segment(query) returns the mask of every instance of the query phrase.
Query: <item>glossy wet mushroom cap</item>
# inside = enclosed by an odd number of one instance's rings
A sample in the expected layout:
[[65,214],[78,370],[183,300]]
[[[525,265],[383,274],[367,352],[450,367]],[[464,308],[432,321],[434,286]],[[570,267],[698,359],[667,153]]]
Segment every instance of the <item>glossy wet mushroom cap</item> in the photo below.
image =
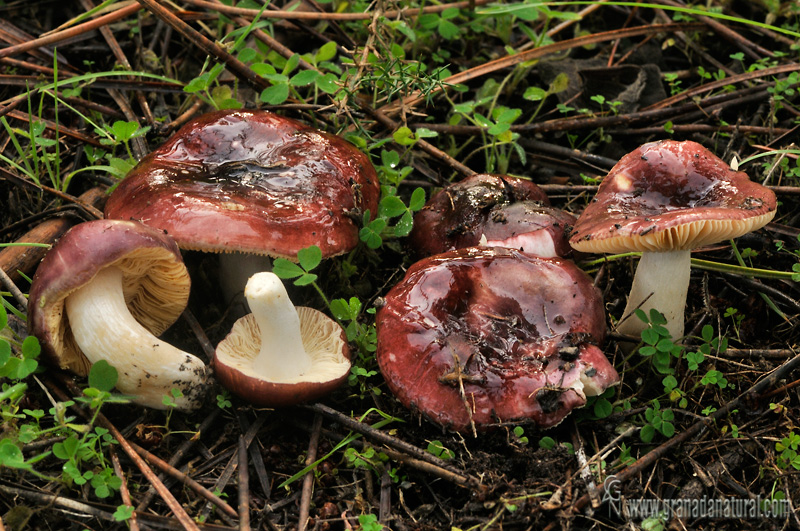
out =
[[103,359],[115,367],[120,375],[116,387],[123,393],[133,395],[136,403],[163,409],[162,397],[176,387],[185,395],[177,400],[179,409],[192,409],[200,405],[207,387],[208,369],[198,358],[156,338],[178,318],[186,306],[190,289],[190,280],[176,243],[162,232],[135,222],[115,220],[97,220],[80,224],[69,230],[49,251],[38,267],[33,279],[30,293],[28,319],[29,332],[40,340],[44,359],[52,364],[85,376],[93,363]]
[[465,248],[429,257],[411,266],[403,280],[387,293],[384,306],[377,312],[377,361],[389,388],[400,402],[445,428],[458,431],[481,430],[500,424],[531,422],[543,428],[558,424],[573,408],[585,405],[587,395],[598,394],[619,380],[616,372],[599,348],[606,330],[601,296],[588,276],[567,259],[537,257],[511,249],[497,248]]
[[316,244],[326,257],[348,252],[358,244],[358,221],[366,209],[375,215],[380,191],[377,176],[367,156],[340,137],[314,129],[300,122],[265,111],[225,110],[206,114],[186,124],[162,146],[141,160],[110,196],[105,208],[106,218],[137,220],[168,232],[183,249],[223,252],[236,251],[295,259],[298,250]]
[[592,203],[588,205],[576,223],[570,243],[575,250],[588,253],[615,253],[643,251],[619,329],[622,334],[638,335],[645,325],[635,317],[627,317],[638,307],[647,312],[654,307],[667,317],[667,327],[675,339],[683,335],[684,310],[690,275],[690,251],[694,248],[737,237],[761,227],[775,217],[776,195],[767,188],[751,181],[744,172],[737,171],[696,142],[667,140],[645,144],[622,158],[603,180]]
[[[460,248],[478,245],[485,233],[491,231],[494,239],[519,237],[522,233],[532,233],[534,228],[541,228],[541,223],[549,213],[557,210],[549,208],[549,201],[545,193],[534,183],[509,176],[490,174],[478,174],[449,185],[432,196],[423,208],[414,216],[414,226],[408,240],[410,248],[419,258]],[[524,202],[528,209],[539,212],[538,220],[528,225],[522,217],[518,216],[519,209],[513,206]],[[565,236],[557,237],[565,242],[557,246],[568,252]],[[567,220],[556,212],[556,222]],[[518,241],[512,247],[519,248]],[[574,221],[570,214],[569,221]],[[504,212],[511,207],[509,213]]]

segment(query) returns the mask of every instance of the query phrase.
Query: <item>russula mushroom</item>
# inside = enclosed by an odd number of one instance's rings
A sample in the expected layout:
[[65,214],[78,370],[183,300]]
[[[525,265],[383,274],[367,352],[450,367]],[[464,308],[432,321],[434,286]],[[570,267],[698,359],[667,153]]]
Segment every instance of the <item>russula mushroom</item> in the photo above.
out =
[[681,338],[684,332],[684,314],[690,277],[690,249],[741,236],[768,223],[775,216],[776,196],[771,190],[750,180],[745,172],[735,171],[704,147],[694,142],[665,140],[645,144],[622,158],[603,180],[592,203],[588,205],[579,218],[570,241],[573,248],[585,253],[619,253],[633,251],[642,252],[618,332],[638,336],[646,325],[631,314],[639,307],[647,313],[653,308],[663,313],[667,321],[666,326],[673,338]]
[[409,236],[409,246],[420,258],[460,248],[479,245],[508,247],[544,257],[567,256],[573,251],[568,243],[568,236],[575,219],[572,214],[549,206],[549,199],[538,186],[528,181],[508,176],[488,174],[477,174],[448,186],[433,195],[426,204],[415,216],[413,229]]
[[209,371],[200,359],[156,338],[180,316],[188,301],[190,280],[177,245],[164,233],[135,222],[114,220],[95,220],[74,226],[50,249],[36,270],[30,291],[28,321],[30,333],[40,340],[44,356],[53,364],[84,376],[92,364],[103,358],[118,370],[117,390],[132,396],[137,404],[163,409],[162,398],[176,388],[184,395],[174,399],[179,409],[191,410],[200,406],[208,384]]
[[[296,260],[298,250],[317,245],[325,258],[348,252],[357,245],[360,219],[364,210],[376,215],[380,190],[376,173],[367,156],[342,138],[310,127],[295,120],[265,111],[251,110],[224,110],[205,114],[187,123],[164,144],[141,160],[111,194],[104,209],[106,218],[137,220],[170,233],[182,249],[222,253],[237,252]],[[242,290],[249,272],[244,277],[238,290]]]
[[294,307],[281,280],[270,271],[254,274],[247,282],[245,296],[252,312],[236,321],[230,333],[216,348],[214,366],[218,381],[238,396],[255,405],[273,407],[291,405],[316,399],[338,387],[346,378],[350,370],[349,349],[344,331],[338,323],[317,310],[307,307]]
[[605,336],[605,322],[602,299],[590,278],[568,259],[538,257],[507,248],[468,247],[429,257],[412,265],[402,281],[389,290],[377,315],[377,361],[389,388],[403,405],[419,412],[435,423],[455,431],[484,430],[499,424],[531,422],[543,428],[557,425],[573,408],[585,405],[586,396],[597,395],[618,381],[618,375],[599,347]]

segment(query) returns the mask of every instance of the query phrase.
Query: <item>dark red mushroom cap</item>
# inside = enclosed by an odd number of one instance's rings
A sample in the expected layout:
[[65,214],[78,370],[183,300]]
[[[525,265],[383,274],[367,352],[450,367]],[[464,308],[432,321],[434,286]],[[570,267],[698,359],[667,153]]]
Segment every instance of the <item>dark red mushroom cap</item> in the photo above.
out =
[[612,253],[634,251],[686,250],[742,235],[768,223],[775,214],[776,196],[771,190],[750,180],[744,172],[736,171],[704,147],[694,142],[666,140],[645,144],[622,158],[603,180],[593,201],[580,216],[570,240],[571,245],[578,251]]
[[[498,223],[502,225],[502,214],[495,214],[504,208],[519,202],[529,202],[541,207],[549,205],[549,201],[545,193],[535,184],[529,181],[508,176],[488,174],[476,174],[446,187],[433,195],[422,209],[414,216],[414,226],[409,236],[409,246],[420,257],[432,255],[459,248],[478,245],[487,225]],[[494,215],[498,221],[492,221]]]
[[94,220],[74,226],[47,253],[35,272],[29,296],[28,315],[28,331],[40,340],[43,357],[52,364],[85,376],[91,365],[75,342],[66,316],[65,301],[69,294],[90,282],[101,269],[113,266],[123,271],[123,289],[126,303],[133,317],[155,336],[161,335],[180,316],[187,304],[190,290],[190,279],[176,243],[164,233],[136,222],[116,220]]
[[326,257],[347,252],[358,244],[358,221],[364,210],[376,213],[380,191],[376,173],[367,156],[340,137],[314,129],[297,121],[265,111],[224,110],[206,114],[186,124],[161,147],[144,158],[119,185],[109,198],[105,208],[106,218],[133,219],[167,231],[182,248],[209,251],[237,251],[295,259],[298,250],[316,244]]
[[543,428],[558,424],[573,408],[585,405],[585,394],[596,394],[619,380],[616,372],[598,347],[606,333],[602,297],[587,275],[567,259],[535,257],[509,248],[464,248],[427,258],[411,266],[403,280],[389,291],[377,316],[377,360],[388,386],[400,402],[446,428],[459,431],[469,430],[472,422],[479,431],[498,424],[532,422]]
[[563,210],[531,201],[524,201],[501,206],[493,210],[481,229],[482,235],[486,239],[481,241],[481,245],[490,246],[508,247],[541,257],[570,257],[573,251],[569,244],[569,237],[576,220],[575,216]]

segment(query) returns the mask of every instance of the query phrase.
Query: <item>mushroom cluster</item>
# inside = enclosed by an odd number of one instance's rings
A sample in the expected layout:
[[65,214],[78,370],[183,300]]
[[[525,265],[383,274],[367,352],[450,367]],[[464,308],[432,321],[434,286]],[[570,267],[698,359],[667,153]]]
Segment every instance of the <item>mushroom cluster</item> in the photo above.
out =
[[762,227],[775,216],[776,195],[766,187],[751,181],[746,173],[735,170],[704,147],[694,142],[666,140],[644,144],[622,158],[603,180],[592,203],[588,205],[576,223],[570,242],[574,249],[588,253],[619,253],[633,251],[642,252],[622,319],[618,327],[620,333],[636,336],[647,326],[631,314],[637,309],[661,311],[667,321],[666,326],[674,339],[682,338],[684,328],[684,313],[690,277],[690,255],[691,249],[737,237]]
[[[377,176],[367,156],[341,138],[266,111],[227,110],[209,113],[187,123],[159,148],[141,160],[112,193],[105,206],[106,220],[83,224],[66,235],[39,265],[31,292],[30,330],[43,342],[45,353],[58,365],[84,376],[92,363],[104,358],[119,370],[118,389],[144,405],[161,408],[163,396],[176,387],[184,395],[176,401],[181,409],[197,408],[209,383],[209,371],[201,360],[155,338],[174,321],[185,307],[189,292],[189,279],[178,248],[223,253],[245,253],[297,260],[298,251],[315,244],[326,258],[347,252],[358,244],[358,223],[367,211],[376,214],[380,189]],[[247,271],[240,258],[225,276],[244,271],[248,284],[247,298],[254,312],[241,319],[220,346],[214,361],[219,380],[238,394],[259,405],[283,405],[316,398],[343,382],[350,366],[344,332],[338,324],[313,309],[293,307],[277,276]]]
[[606,333],[602,298],[588,276],[566,258],[571,252],[568,240],[575,217],[551,206],[545,193],[532,182],[507,176],[481,174],[469,177],[434,194],[415,218],[408,246],[422,257],[388,293],[376,319],[378,347],[375,355],[388,386],[400,402],[441,426],[456,431],[479,431],[501,424],[532,422],[543,429],[559,423],[572,409],[586,405],[587,396],[599,395],[618,381],[618,375],[599,347]]

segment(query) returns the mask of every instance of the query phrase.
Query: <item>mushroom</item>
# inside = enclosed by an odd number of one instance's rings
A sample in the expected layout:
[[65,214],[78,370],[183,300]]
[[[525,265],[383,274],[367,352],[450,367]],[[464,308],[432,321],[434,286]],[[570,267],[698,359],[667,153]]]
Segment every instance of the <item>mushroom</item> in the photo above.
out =
[[532,182],[508,176],[485,174],[477,174],[450,185],[433,195],[423,208],[415,216],[413,229],[409,236],[409,246],[420,258],[460,248],[479,245],[509,247],[540,256],[568,256],[573,251],[568,243],[568,234],[576,219],[572,214],[549,206],[549,200],[542,190]]
[[603,180],[592,203],[588,205],[576,223],[570,243],[575,250],[588,253],[619,253],[633,251],[642,251],[622,320],[617,329],[620,333],[637,336],[647,325],[631,315],[638,307],[648,313],[651,308],[660,311],[667,320],[666,326],[673,338],[681,338],[684,332],[684,314],[690,277],[690,257],[691,249],[740,236],[764,226],[775,216],[776,196],[769,188],[750,181],[745,172],[735,171],[704,147],[694,142],[665,140],[645,144],[622,158]]
[[163,410],[162,398],[175,388],[184,395],[174,399],[178,409],[191,410],[201,405],[209,379],[209,371],[200,359],[156,338],[179,317],[186,305],[190,289],[190,280],[176,243],[165,234],[136,222],[113,220],[95,220],[74,226],[50,249],[36,270],[30,291],[28,321],[30,333],[40,340],[45,358],[59,367],[83,376],[87,375],[91,365],[103,358],[118,370],[117,390],[132,396],[135,403]]
[[313,400],[333,390],[345,380],[350,370],[349,349],[344,331],[339,324],[319,311],[308,307],[294,307],[281,280],[271,271],[254,274],[247,282],[245,296],[252,312],[236,321],[230,333],[216,348],[214,363],[217,378],[222,385],[240,397],[258,406],[278,407]]
[[454,431],[481,430],[500,424],[531,422],[543,428],[557,425],[573,408],[585,405],[587,396],[598,395],[619,380],[616,372],[599,347],[606,333],[602,297],[587,275],[567,259],[538,257],[507,248],[468,247],[428,257],[412,265],[403,279],[385,295],[385,304],[377,311],[377,361],[390,390],[404,406],[418,411],[435,423]]
[[[367,156],[340,137],[312,128],[297,121],[265,111],[224,110],[205,114],[187,123],[164,144],[141,160],[112,193],[105,206],[106,218],[137,220],[168,232],[182,249],[222,253],[247,253],[296,260],[299,250],[315,244],[325,258],[351,251],[359,242],[358,225],[364,211],[377,212],[380,189],[376,173]],[[238,291],[242,290],[249,272],[244,275]],[[236,263],[232,270],[241,269],[241,263]]]

